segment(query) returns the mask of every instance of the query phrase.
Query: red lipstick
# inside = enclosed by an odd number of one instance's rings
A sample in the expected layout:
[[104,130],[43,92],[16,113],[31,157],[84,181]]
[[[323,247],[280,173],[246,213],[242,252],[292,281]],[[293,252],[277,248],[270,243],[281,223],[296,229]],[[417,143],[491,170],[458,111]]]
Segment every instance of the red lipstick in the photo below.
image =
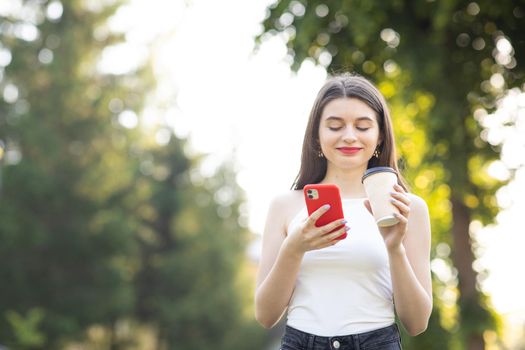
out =
[[336,149],[340,150],[339,151],[346,155],[351,155],[355,154],[361,150],[363,148],[355,147],[341,147]]

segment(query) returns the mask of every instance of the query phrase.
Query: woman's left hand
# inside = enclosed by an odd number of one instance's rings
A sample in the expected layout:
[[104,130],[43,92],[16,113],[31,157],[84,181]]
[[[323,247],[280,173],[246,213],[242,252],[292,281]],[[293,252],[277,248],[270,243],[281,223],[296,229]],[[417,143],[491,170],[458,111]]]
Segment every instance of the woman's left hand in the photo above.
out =
[[[394,191],[391,192],[391,201],[394,206],[398,208],[400,214],[394,212],[394,216],[400,221],[397,224],[386,227],[378,227],[384,240],[386,247],[389,252],[394,252],[399,251],[403,247],[402,243],[406,233],[408,219],[410,212],[410,200],[407,193],[400,185],[396,184],[394,187]],[[365,206],[372,215],[372,211],[369,200],[365,200]]]

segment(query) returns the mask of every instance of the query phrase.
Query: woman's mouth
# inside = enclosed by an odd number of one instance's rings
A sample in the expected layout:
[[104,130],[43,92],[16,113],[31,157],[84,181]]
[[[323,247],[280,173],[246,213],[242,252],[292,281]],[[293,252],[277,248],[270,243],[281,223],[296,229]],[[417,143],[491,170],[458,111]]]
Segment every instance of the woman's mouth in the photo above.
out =
[[341,148],[337,148],[340,152],[346,155],[352,155],[357,153],[363,148],[355,147],[339,147]]

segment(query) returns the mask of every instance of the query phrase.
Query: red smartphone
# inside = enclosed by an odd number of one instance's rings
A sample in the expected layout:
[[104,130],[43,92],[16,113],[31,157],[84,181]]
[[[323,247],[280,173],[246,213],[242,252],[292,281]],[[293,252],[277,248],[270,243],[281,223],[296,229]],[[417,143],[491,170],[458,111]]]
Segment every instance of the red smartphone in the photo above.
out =
[[[323,226],[337,220],[343,219],[344,215],[342,205],[339,189],[335,184],[307,184],[303,190],[307,209],[309,216],[319,208],[326,204],[330,204],[330,209],[321,216],[316,222],[317,227]],[[346,232],[335,239],[339,240],[348,237]],[[343,227],[345,225],[342,225],[331,231],[333,232]]]

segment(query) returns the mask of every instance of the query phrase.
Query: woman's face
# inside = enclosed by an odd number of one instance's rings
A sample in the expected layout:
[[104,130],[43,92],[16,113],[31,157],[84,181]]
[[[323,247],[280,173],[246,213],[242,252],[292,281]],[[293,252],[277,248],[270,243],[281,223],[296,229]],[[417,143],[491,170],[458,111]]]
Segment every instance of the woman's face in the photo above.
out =
[[325,106],[321,116],[319,130],[319,137],[321,149],[328,162],[328,166],[335,166],[344,169],[355,169],[362,168],[364,171],[377,146],[381,140],[379,127],[376,112],[365,103],[358,99],[354,98],[338,98],[330,102]]

